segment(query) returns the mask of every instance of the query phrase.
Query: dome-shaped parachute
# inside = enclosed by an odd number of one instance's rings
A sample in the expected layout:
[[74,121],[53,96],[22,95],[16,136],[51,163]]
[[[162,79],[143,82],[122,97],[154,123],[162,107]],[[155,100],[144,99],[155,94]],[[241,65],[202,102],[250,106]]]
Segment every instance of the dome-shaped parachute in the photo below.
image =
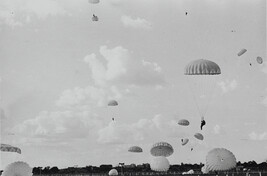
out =
[[187,144],[189,141],[189,140],[190,139],[186,138],[182,140],[182,144],[183,146]]
[[262,64],[263,63],[263,59],[262,58],[258,56],[256,59],[257,63]]
[[189,63],[185,68],[184,74],[188,80],[189,88],[190,88],[194,98],[194,100],[197,106],[198,111],[202,119],[203,120],[209,105],[210,105],[211,98],[214,91],[217,76],[221,74],[221,70],[219,66],[219,65],[212,61],[203,59],[199,59]]
[[108,106],[117,106],[118,104],[119,103],[115,100],[111,100],[108,102]]
[[1,149],[0,147],[1,151],[8,152],[16,152],[20,154],[21,154],[21,149],[17,147],[12,146],[7,144],[1,144]]
[[140,153],[143,152],[142,148],[138,146],[132,146],[127,150],[130,152]]
[[206,169],[209,171],[225,171],[230,170],[236,167],[236,159],[233,153],[226,149],[222,148],[215,148],[208,152],[207,156],[206,157]]
[[108,174],[110,176],[117,176],[118,175],[118,171],[115,169],[111,169]]
[[88,2],[92,4],[96,4],[100,2],[100,0],[88,0]]
[[7,166],[4,170],[3,174],[1,175],[4,176],[30,176],[34,175],[32,173],[32,169],[26,162],[18,161],[13,163],[12,163],[8,165]]
[[201,172],[204,174],[207,174],[209,172],[206,167],[206,165],[205,165],[201,168]]
[[156,156],[158,157],[154,157],[151,162],[150,164],[151,170],[159,172],[164,172],[168,171],[170,166],[169,162],[167,158],[163,156]]
[[173,148],[169,143],[165,142],[160,142],[156,143],[151,147],[150,152],[152,156],[162,156],[167,157],[171,155],[172,155],[173,151],[174,152]]
[[196,133],[195,132],[194,137],[200,140],[203,140],[204,138],[204,136],[200,133]]
[[244,54],[247,50],[245,49],[241,49],[238,53],[237,55],[240,56]]
[[187,126],[191,123],[187,120],[185,119],[180,119],[178,122],[178,124],[183,126]]

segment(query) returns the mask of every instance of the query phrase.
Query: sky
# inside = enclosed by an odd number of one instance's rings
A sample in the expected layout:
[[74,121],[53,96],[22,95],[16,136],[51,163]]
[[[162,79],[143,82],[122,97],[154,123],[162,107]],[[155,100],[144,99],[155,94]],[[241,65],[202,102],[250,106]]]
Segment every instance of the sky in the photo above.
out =
[[[154,143],[162,141],[167,142],[173,146],[174,152],[168,159],[171,164],[205,162],[206,155],[212,148],[226,148],[234,154],[237,160],[242,162],[253,160],[260,163],[267,160],[267,79],[266,36],[266,0],[260,0],[106,0],[100,0],[100,4],[91,4],[86,0],[1,0],[0,5],[0,71],[1,143],[10,144],[22,149],[22,154],[1,152],[1,170],[8,164],[17,160],[22,160],[33,166],[54,166],[63,167],[109,164],[116,165],[120,162],[140,164],[151,162],[150,148]],[[211,60],[220,66],[221,74],[207,79],[193,79],[184,74],[184,69],[189,62],[200,59]],[[128,148],[135,145],[142,147],[144,153],[129,153]],[[188,119],[191,123],[187,127],[178,125],[179,119]],[[204,129],[200,131],[200,123],[202,111],[206,121]],[[204,140],[199,142],[193,135],[199,132],[203,134]],[[109,99],[118,101],[119,106],[107,106]],[[181,138],[189,138],[190,143],[182,147]],[[248,50],[241,57],[236,54],[243,48]],[[256,57],[262,57],[264,64],[257,64]],[[96,22],[91,20],[93,13],[100,19]],[[197,92],[203,87],[206,94]]]

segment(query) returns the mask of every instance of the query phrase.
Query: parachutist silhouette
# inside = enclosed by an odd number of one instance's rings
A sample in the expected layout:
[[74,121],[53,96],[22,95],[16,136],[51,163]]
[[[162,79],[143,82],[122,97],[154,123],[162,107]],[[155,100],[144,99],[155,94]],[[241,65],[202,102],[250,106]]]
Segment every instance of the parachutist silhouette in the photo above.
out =
[[189,14],[187,13],[189,12],[185,12],[185,15]]
[[112,118],[112,121],[114,121],[114,118]]
[[200,125],[201,131],[203,127],[206,123],[204,119],[202,120],[201,121],[201,127]]
[[250,63],[250,66],[252,66],[252,63]]
[[183,139],[181,139],[181,142],[183,142]]
[[191,151],[193,151],[193,148],[191,148]]

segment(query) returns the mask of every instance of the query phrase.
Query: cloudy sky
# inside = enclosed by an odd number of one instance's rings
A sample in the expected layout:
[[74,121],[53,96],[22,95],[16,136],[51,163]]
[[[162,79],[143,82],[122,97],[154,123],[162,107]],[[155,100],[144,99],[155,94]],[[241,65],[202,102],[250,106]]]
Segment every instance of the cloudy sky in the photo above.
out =
[[[76,165],[83,166],[90,165],[111,164],[115,165],[122,161],[126,164],[150,162],[151,158],[149,151],[152,144],[159,141],[169,142],[174,147],[174,154],[168,158],[171,164],[204,162],[207,152],[215,147],[223,147],[233,152],[239,161],[253,160],[261,162],[267,159],[267,96],[266,21],[266,0],[260,0],[108,0],[103,0],[98,4],[89,4],[87,0],[1,0],[0,5],[0,28],[1,142],[20,147],[22,151],[21,155],[5,152],[1,153],[1,170],[9,163],[16,160],[24,160],[32,166],[57,166],[61,168]],[[190,78],[184,75],[184,68],[190,62],[199,59],[206,59],[214,61],[220,66],[222,74],[213,78],[213,84],[206,84],[207,97],[190,89]],[[201,132],[205,138],[203,142],[196,141],[193,136],[199,129],[201,109],[204,109],[207,124]],[[129,153],[127,149],[134,144],[143,148],[144,152],[140,154]],[[190,120],[190,126],[184,127],[177,124],[178,120],[184,118]],[[119,106],[107,106],[107,102],[112,99],[118,100]],[[181,146],[180,140],[187,136],[191,142],[185,146]],[[243,47],[248,51],[238,58],[237,54]],[[98,23],[91,20],[92,14],[96,14],[99,18]],[[259,56],[263,58],[264,64],[258,64],[255,59]],[[114,117],[115,121],[110,120]],[[194,150],[190,151],[191,146]]]

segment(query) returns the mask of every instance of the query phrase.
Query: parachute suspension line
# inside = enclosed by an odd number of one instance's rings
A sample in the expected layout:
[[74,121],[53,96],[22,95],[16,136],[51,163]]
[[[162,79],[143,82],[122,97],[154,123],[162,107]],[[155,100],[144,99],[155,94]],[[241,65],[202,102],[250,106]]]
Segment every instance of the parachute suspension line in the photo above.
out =
[[197,102],[196,94],[196,90],[195,92],[194,89],[189,80],[189,78],[186,79],[190,88],[192,92],[193,98],[198,111],[201,116],[201,111],[199,106]]
[[214,77],[212,81],[213,83],[211,90],[209,98],[208,96],[208,101],[206,106],[203,112],[203,118],[205,114],[206,114],[211,102],[213,95],[215,90],[216,84],[214,80]]

